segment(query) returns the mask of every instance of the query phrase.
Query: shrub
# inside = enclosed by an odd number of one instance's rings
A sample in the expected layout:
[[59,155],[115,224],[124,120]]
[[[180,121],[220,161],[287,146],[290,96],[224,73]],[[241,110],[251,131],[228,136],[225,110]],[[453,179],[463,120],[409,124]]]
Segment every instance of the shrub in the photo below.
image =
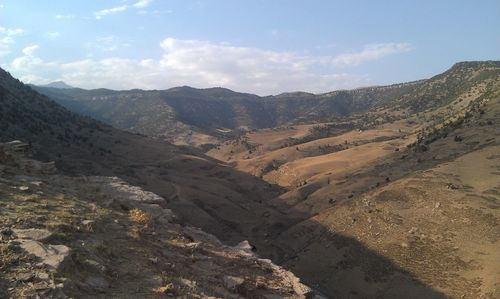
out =
[[135,208],[129,211],[129,217],[132,222],[136,224],[142,225],[148,227],[152,224],[152,217],[147,213],[139,209]]

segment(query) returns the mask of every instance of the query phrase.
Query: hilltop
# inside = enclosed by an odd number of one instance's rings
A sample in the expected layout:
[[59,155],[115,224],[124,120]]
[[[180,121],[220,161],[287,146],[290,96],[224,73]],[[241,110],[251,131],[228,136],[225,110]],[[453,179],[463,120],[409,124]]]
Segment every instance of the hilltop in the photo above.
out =
[[499,62],[489,61],[487,62],[466,62],[458,63],[449,70],[430,79],[398,84],[337,91],[320,94],[297,92],[264,97],[245,93],[240,93],[222,88],[197,89],[186,86],[157,91],[132,90],[128,91],[66,89],[35,87],[37,91],[48,96],[60,104],[73,111],[93,117],[116,127],[150,136],[163,138],[175,143],[197,146],[216,143],[236,134],[241,130],[272,128],[289,125],[326,122],[385,107],[398,107],[408,113],[416,113],[426,109],[437,108],[446,104],[455,93],[460,92],[476,82],[466,77],[480,69],[492,69],[482,73],[485,78],[479,77],[473,80],[482,80],[494,75]]
[[63,81],[55,81],[48,84],[42,85],[39,86],[41,87],[54,88],[65,89],[70,89],[75,88],[67,84]]

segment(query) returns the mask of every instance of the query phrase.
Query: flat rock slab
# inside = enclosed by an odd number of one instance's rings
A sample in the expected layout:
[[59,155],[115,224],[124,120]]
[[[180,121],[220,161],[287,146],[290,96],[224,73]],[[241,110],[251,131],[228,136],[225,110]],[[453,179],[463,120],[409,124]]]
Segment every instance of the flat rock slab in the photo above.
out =
[[45,229],[39,229],[31,228],[29,229],[13,229],[14,236],[19,239],[27,239],[31,240],[40,241],[44,240],[50,237],[52,234],[51,232]]
[[46,245],[34,240],[27,240],[19,239],[20,247],[30,254],[32,254],[41,259],[42,263],[56,270],[59,266],[69,254],[71,249],[66,246],[62,245]]

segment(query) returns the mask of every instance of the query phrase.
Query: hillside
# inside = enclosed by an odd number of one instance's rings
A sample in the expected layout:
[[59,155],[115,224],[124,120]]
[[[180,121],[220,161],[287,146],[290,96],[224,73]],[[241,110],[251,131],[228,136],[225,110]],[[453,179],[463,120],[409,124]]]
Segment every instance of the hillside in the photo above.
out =
[[[162,197],[161,204],[172,210],[176,215],[176,225],[192,225],[215,235],[226,244],[235,245],[250,236],[252,227],[245,224],[257,221],[262,224],[267,223],[266,215],[278,213],[274,207],[269,206],[267,202],[281,192],[280,188],[272,186],[250,175],[236,171],[194,150],[177,147],[169,143],[118,130],[86,117],[79,116],[65,109],[16,80],[2,70],[0,79],[1,123],[3,130],[1,135],[2,141],[23,140],[35,158],[44,161],[53,161],[62,174],[72,177],[89,176],[103,176],[118,177],[128,184],[139,186]],[[61,193],[66,188],[78,184],[69,181],[67,185],[61,186]],[[6,187],[10,184],[20,184],[15,176],[14,182],[6,182]],[[75,192],[85,193],[86,188]],[[36,171],[37,167],[26,171]],[[68,207],[61,206],[62,211]],[[126,210],[129,208],[117,206]]]
[[157,298],[170,297],[197,298],[242,296],[256,298],[271,296],[301,298],[323,298],[304,285],[290,272],[254,255],[247,241],[236,247],[225,246],[215,237],[195,228],[179,224],[174,213],[165,207],[165,199],[127,183],[115,177],[101,177],[87,176],[71,177],[62,175],[52,166],[27,158],[25,150],[29,145],[18,142],[0,143],[0,205],[1,209],[0,232],[0,297],[5,298],[109,298]]
[[[500,238],[498,205],[500,199],[499,152],[500,112],[500,63],[459,63],[447,72],[426,81],[398,100],[381,103],[379,108],[342,118],[335,122],[256,130],[220,144],[207,154],[231,164],[237,169],[259,176],[267,181],[284,187],[288,190],[273,201],[277,206],[287,202],[288,207],[276,219],[269,241],[279,248],[274,257],[298,273],[311,284],[319,287],[332,297],[397,298],[400,293],[413,293],[414,297],[495,298],[500,294],[498,282],[500,274],[490,262],[499,258]],[[408,283],[408,279],[418,281],[438,292],[424,295],[419,287]]]
[[[500,246],[499,220],[500,172],[500,62],[464,62],[435,77],[417,82],[315,95],[304,93],[294,93],[262,98],[219,88],[200,90],[184,87],[163,91],[60,90],[42,89],[52,98],[75,110],[82,109],[106,122],[113,118],[120,119],[122,126],[133,124],[128,130],[146,132],[158,122],[158,135],[185,144],[214,143],[205,154],[193,148],[175,146],[162,140],[125,132],[67,111],[6,75],[2,84],[7,140],[20,139],[31,142],[37,158],[55,161],[62,174],[73,177],[116,176],[125,184],[135,185],[162,198],[160,206],[173,211],[176,225],[200,227],[231,246],[248,239],[255,253],[289,269],[312,287],[333,298],[495,298],[500,296],[500,274],[495,266]],[[77,179],[69,182],[75,189],[94,184],[95,179],[89,178],[82,184]],[[118,205],[110,206],[124,217],[131,209]],[[105,203],[110,195],[89,193]],[[23,117],[18,119],[16,106],[25,107]],[[40,124],[33,128],[24,118],[37,120]],[[235,132],[241,126],[253,129]],[[98,116],[105,112],[109,120]]]
[[[480,81],[497,74],[498,62],[464,62],[455,65],[444,73],[426,80],[385,86],[336,91],[323,94],[313,94],[297,92],[265,97],[235,92],[221,88],[198,89],[187,87],[179,87],[161,91],[132,90],[128,91],[65,89],[38,87],[34,88],[71,110],[84,115],[88,115],[119,128],[155,137],[161,137],[176,143],[197,146],[205,144],[214,144],[227,138],[227,130],[272,128],[278,126],[329,121],[383,107],[399,108],[402,113],[415,113],[445,105],[455,96]],[[473,74],[478,71],[482,71],[480,77]],[[226,129],[225,134],[216,129]]]
[[238,93],[223,88],[199,89],[180,87],[162,91],[153,91],[133,90],[127,91],[64,89],[33,87],[38,91],[71,110],[81,114],[93,117],[116,127],[150,136],[161,137],[179,144],[187,144],[196,146],[202,144],[213,144],[220,140],[227,139],[228,133],[240,129],[269,128],[293,123],[322,121],[363,111],[380,103],[383,99],[399,96],[421,83],[416,82],[385,87],[378,87],[348,91],[341,91],[318,95],[299,93],[284,94],[279,96],[259,97],[255,95]]
[[[112,128],[88,118],[80,116],[65,109],[47,98],[35,92],[29,87],[14,79],[5,71],[0,69],[0,100],[2,104],[0,108],[0,126],[2,130],[0,141],[9,141],[19,139],[29,142],[39,157],[49,159],[49,155],[57,157],[73,145],[72,151],[79,153],[90,152],[86,148],[95,143],[99,136],[108,133]],[[105,150],[96,148],[92,150],[106,154]],[[107,142],[112,143],[113,139]]]

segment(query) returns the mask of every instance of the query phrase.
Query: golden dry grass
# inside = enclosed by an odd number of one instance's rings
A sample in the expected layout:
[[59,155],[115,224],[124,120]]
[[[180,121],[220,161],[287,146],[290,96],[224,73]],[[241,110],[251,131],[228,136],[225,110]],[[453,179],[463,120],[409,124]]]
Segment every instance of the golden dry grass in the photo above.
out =
[[136,224],[141,225],[148,227],[151,226],[152,222],[152,216],[147,213],[139,209],[135,208],[129,211],[129,218],[132,222]]

